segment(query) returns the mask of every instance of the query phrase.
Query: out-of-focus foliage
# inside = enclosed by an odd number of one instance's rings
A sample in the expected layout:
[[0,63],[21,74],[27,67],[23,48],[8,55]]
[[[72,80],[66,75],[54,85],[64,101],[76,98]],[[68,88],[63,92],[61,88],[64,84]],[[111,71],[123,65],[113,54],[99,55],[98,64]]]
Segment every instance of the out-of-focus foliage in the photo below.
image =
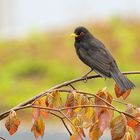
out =
[[[69,80],[84,75],[89,69],[81,63],[75,53],[73,44],[74,40],[68,36],[73,32],[74,28],[65,28],[65,29],[57,31],[46,33],[35,33],[30,35],[26,38],[18,40],[4,41],[0,41],[0,98],[2,99],[0,103],[0,110],[4,110],[8,107],[15,105],[50,87],[59,83],[63,81]],[[97,22],[86,24],[93,34],[103,42],[107,48],[109,48],[113,55],[116,59],[120,68],[122,71],[135,70],[140,70],[140,34],[140,21],[134,20],[123,20],[115,18],[105,22]],[[94,91],[106,85],[113,92],[113,85],[111,80],[98,79],[100,80],[94,80],[88,81],[88,84],[82,86],[76,85],[78,87],[85,90]],[[140,80],[139,76],[133,76],[128,77],[136,84],[136,88],[133,92],[128,99],[132,104],[139,104],[139,97],[138,99],[140,88]]]

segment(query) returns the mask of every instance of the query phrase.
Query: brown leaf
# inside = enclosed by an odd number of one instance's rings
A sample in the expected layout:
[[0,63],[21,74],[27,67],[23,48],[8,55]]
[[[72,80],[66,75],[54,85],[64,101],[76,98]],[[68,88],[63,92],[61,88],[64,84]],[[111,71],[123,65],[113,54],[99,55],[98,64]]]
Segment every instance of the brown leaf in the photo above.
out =
[[61,106],[62,102],[62,100],[59,92],[57,91],[55,91],[49,94],[48,95],[48,99],[49,107],[55,108],[59,108]]
[[134,128],[138,123],[138,122],[132,119],[130,119],[127,121],[127,125],[131,127],[132,128]]
[[139,124],[135,126],[134,130],[135,136],[135,140],[140,140],[140,125]]
[[123,92],[120,90],[117,84],[116,83],[114,88],[116,96],[118,98],[122,96],[123,99],[125,100],[129,95],[131,91],[131,89],[129,89]]
[[[96,116],[95,115],[95,111],[93,107],[88,107],[86,108],[85,109],[85,114],[83,116],[83,127],[86,128],[90,127],[93,123],[93,119],[94,121]],[[87,105],[93,105],[93,103],[91,99],[90,99]]]
[[[48,119],[49,113],[49,111],[45,109],[43,109],[33,108],[32,111],[32,115],[34,120],[37,120],[41,114],[45,119]],[[46,102],[47,98],[46,96],[44,97],[43,97],[34,102],[33,106],[34,105],[37,106],[46,107],[47,107],[47,106]]]
[[9,132],[10,135],[13,135],[18,129],[19,124],[20,126],[20,120],[17,118],[16,113],[16,112],[12,110],[9,115],[8,118],[5,123],[5,126]]
[[131,132],[126,132],[122,140],[134,140],[133,136],[129,133]]
[[[74,100],[74,94],[72,92],[68,94],[67,99],[65,105],[65,107],[70,107],[74,106],[74,102],[75,98]],[[67,110],[67,114],[69,117],[73,117],[73,116],[75,113],[73,109],[69,109]]]
[[[134,116],[137,114],[137,109],[134,108],[132,104],[128,104],[126,107],[126,111],[125,112],[130,114]],[[134,128],[138,123],[138,122],[134,120],[129,117],[126,116],[127,120],[127,125],[131,127],[132,128]]]
[[[39,100],[40,102],[40,106],[43,107],[48,107],[48,103],[47,100],[48,102],[48,97],[43,97]],[[40,115],[41,115],[46,119],[48,119],[49,115],[49,111],[45,109],[40,109]]]
[[131,115],[135,115],[137,113],[137,109],[135,109],[135,108],[132,104],[128,104],[127,103],[125,112],[131,114]]
[[110,115],[108,111],[109,110],[104,109],[99,115],[99,127],[101,131],[101,132],[105,132],[103,131],[109,126],[111,119],[110,121],[110,116],[108,115]]
[[[98,91],[98,93],[96,95],[108,102],[111,103],[113,98],[112,97],[106,90],[106,88],[101,89],[103,90]],[[95,97],[95,104],[100,105],[106,105],[106,103],[97,97]]]
[[65,107],[70,107],[74,106],[74,94],[73,93],[69,93],[67,97],[66,104],[65,102]]
[[118,99],[121,95],[122,97],[122,93],[119,88],[117,84],[116,83],[114,88],[116,96]]
[[[82,128],[82,121],[80,120],[77,117],[72,120],[73,125],[71,125],[72,131],[74,132],[74,134],[77,134],[78,133],[78,135],[80,134],[80,135],[82,135],[83,137],[85,137],[85,134],[83,128]],[[74,126],[73,126],[74,125]]]
[[32,131],[34,132],[34,136],[35,136],[37,140],[39,136],[43,137],[44,133],[45,127],[43,120],[40,116],[37,120],[35,120],[31,130]]
[[89,131],[89,134],[90,140],[97,140],[102,136],[103,132],[102,133],[98,125],[98,122],[97,122],[92,126],[91,127]]
[[[95,107],[95,113],[96,113],[98,117],[101,130],[103,132],[107,126],[108,126],[114,115],[114,111],[113,110],[109,110],[104,108]],[[107,102],[111,104],[112,103],[112,99],[113,99],[111,95],[106,91],[106,88],[105,88],[101,90],[96,94],[98,96]],[[98,105],[109,106],[109,105],[97,97],[95,99],[95,104]]]
[[112,121],[111,126],[111,132],[112,140],[118,140],[124,137],[126,131],[126,127],[127,121],[125,115],[122,114],[118,116]]
[[[37,120],[40,115],[40,109],[36,108],[33,108],[32,111],[32,116],[34,120]],[[34,103],[34,105],[39,106],[40,106],[40,104],[38,100]]]
[[131,91],[131,89],[129,89],[125,91],[122,96],[124,100],[130,95]]

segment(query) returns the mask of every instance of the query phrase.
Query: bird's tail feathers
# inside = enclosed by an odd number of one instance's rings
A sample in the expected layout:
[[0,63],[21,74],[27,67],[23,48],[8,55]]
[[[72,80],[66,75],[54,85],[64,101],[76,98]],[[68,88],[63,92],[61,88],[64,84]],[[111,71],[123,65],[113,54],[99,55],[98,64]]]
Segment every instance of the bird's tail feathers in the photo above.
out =
[[114,68],[116,69],[112,71],[111,74],[112,78],[114,79],[116,83],[119,87],[122,92],[125,91],[129,89],[133,89],[135,86],[131,81],[120,72],[118,68]]

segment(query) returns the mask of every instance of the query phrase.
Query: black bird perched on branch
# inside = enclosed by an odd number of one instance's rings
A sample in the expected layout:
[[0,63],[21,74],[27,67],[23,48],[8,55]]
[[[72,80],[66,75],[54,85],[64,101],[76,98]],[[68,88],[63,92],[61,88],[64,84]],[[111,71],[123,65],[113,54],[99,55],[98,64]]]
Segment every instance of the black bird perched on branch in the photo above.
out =
[[74,45],[75,45],[76,52],[81,61],[82,61],[92,69],[83,77],[86,78],[89,73],[93,71],[93,70],[99,74],[103,77],[113,78],[119,87],[119,89],[123,92],[129,89],[133,89],[135,86],[134,84],[121,73],[118,67],[116,62],[111,54],[105,47],[103,43],[97,39],[84,27],[77,27],[74,32],[74,33],[70,35],[75,37],[75,41]]

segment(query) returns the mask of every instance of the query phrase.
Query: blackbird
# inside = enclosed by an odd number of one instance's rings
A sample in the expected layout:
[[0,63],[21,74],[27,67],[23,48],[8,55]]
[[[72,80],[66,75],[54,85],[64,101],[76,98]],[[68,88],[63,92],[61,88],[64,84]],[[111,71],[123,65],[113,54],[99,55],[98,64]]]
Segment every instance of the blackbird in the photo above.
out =
[[100,75],[105,78],[113,78],[121,91],[122,92],[123,92],[129,89],[133,89],[135,86],[134,84],[121,73],[118,67],[116,62],[111,54],[105,47],[103,43],[97,39],[84,27],[81,26],[76,28],[73,34],[70,35],[75,37],[75,41],[74,45],[76,50],[76,52],[81,61],[83,62],[91,68],[91,71],[88,72],[84,77],[86,78],[89,73],[93,71],[93,70]]

